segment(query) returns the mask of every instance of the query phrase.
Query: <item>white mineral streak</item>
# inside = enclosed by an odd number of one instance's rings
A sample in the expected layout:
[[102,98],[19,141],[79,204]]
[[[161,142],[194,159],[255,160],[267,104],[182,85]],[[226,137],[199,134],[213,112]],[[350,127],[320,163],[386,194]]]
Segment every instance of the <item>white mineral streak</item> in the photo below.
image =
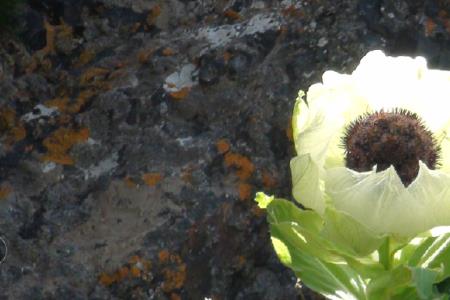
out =
[[55,108],[50,108],[45,106],[41,104],[39,104],[34,107],[33,111],[26,114],[21,117],[23,121],[27,122],[43,117],[50,117],[56,115],[59,111]]
[[168,76],[165,80],[163,87],[165,91],[170,93],[172,92],[176,92],[184,88],[189,88],[197,84],[198,84],[196,66],[192,64],[185,64],[180,70],[173,73]]
[[262,14],[258,14],[253,17],[249,20],[241,23],[230,25],[226,25],[214,27],[204,28],[199,31],[196,38],[202,39],[206,39],[209,43],[211,48],[215,48],[229,44],[233,39],[257,33],[261,33],[270,30],[279,28],[280,22],[276,19],[274,15]]
[[45,173],[47,173],[51,171],[56,168],[56,163],[52,162],[47,162],[49,163],[44,164],[42,171]]
[[[194,39],[202,39],[208,41],[208,45],[205,50],[219,47],[227,45],[235,39],[254,34],[261,33],[271,30],[275,30],[279,28],[280,23],[273,14],[257,14],[249,20],[237,24],[203,28],[196,32],[193,36]],[[179,69],[168,76],[165,80],[163,87],[166,92],[170,93],[179,91],[185,88],[189,88],[198,84],[198,71],[195,65],[191,64],[186,64]]]
[[101,161],[97,164],[92,166],[86,170],[82,170],[84,171],[84,179],[87,180],[93,178],[97,178],[102,175],[106,173],[110,172],[114,169],[119,165],[117,161],[118,159],[118,154],[114,153],[112,156]]

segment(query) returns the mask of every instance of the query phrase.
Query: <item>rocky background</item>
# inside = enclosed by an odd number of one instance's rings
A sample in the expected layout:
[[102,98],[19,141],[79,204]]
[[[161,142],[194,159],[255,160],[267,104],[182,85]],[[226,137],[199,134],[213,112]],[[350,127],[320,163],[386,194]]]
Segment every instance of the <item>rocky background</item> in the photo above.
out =
[[0,265],[0,299],[298,299],[320,299],[296,280],[292,273],[280,264],[272,250],[264,214],[253,202],[254,192],[261,191],[290,198],[289,160],[294,155],[290,127],[290,117],[297,92],[320,80],[324,69],[350,73],[364,54],[373,49],[382,49],[391,54],[424,55],[432,67],[450,68],[450,2],[443,0],[306,0],[300,1],[212,0],[23,0],[0,31],[0,235],[8,246],[7,258]]

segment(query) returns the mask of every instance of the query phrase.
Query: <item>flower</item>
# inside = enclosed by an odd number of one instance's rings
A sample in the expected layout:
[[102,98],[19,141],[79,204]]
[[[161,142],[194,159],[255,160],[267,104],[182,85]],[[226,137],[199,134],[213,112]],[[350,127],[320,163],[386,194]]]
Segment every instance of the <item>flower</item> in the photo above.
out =
[[[294,111],[293,122],[293,132],[297,156],[291,160],[291,166],[294,198],[305,207],[314,210],[323,216],[330,209],[349,216],[368,230],[378,236],[390,235],[409,238],[437,226],[450,225],[450,71],[428,69],[424,58],[390,57],[379,51],[372,51],[365,56],[351,75],[328,71],[323,74],[323,82],[312,85],[307,92],[304,102],[305,93],[300,90]],[[375,146],[370,139],[373,134],[385,140],[377,144],[378,152],[383,158],[365,157]],[[352,159],[360,159],[364,168],[356,170],[348,162]],[[364,144],[360,150],[348,149],[350,138],[356,146]],[[400,164],[408,170],[409,175],[399,174]],[[390,136],[379,134],[380,130],[390,131]],[[406,159],[409,163],[395,163],[396,159]],[[357,135],[353,133],[356,129],[365,128]],[[415,133],[418,138],[411,138]],[[365,165],[366,160],[372,163]]]
[[322,83],[311,85],[304,100],[305,93],[300,91],[293,114],[293,134],[297,155],[291,161],[294,198],[309,210],[301,209],[290,201],[259,193],[255,196],[259,207],[266,210],[273,247],[281,262],[293,270],[298,278],[312,289],[331,299],[366,299],[374,300],[397,299],[444,299],[443,291],[448,291],[450,282],[450,139],[450,72],[428,69],[424,58],[387,57],[380,51],[372,51],[366,55],[353,73],[349,75],[328,71],[324,73]]

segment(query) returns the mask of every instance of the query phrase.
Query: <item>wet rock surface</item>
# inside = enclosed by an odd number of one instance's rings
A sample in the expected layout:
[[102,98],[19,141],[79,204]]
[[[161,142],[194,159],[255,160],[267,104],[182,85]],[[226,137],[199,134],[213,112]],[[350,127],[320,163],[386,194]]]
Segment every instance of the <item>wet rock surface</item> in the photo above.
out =
[[446,1],[257,1],[103,0],[97,1],[31,0],[24,3],[13,32],[1,32],[0,49],[0,236],[8,246],[7,258],[0,265],[0,299],[320,299],[307,289],[296,284],[295,275],[280,264],[272,250],[264,214],[253,203],[254,192],[261,190],[290,198],[289,159],[294,155],[289,127],[292,108],[298,91],[317,81],[326,68],[349,73],[368,50],[382,49],[391,54],[424,55],[432,67],[450,68],[450,9]]

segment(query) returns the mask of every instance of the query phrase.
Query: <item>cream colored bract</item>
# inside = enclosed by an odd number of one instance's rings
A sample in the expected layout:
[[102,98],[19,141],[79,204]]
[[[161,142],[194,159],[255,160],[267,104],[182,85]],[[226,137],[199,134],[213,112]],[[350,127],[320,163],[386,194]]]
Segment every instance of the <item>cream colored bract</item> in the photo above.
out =
[[[294,198],[305,206],[324,214],[327,207],[332,207],[347,214],[376,234],[393,234],[397,236],[410,237],[438,226],[450,225],[450,72],[428,69],[424,58],[390,57],[379,51],[372,51],[363,58],[354,72],[350,75],[328,71],[323,74],[323,82],[312,85],[303,100],[304,93],[300,91],[294,112],[293,121],[294,138],[297,155],[291,162]],[[378,173],[374,171],[359,173],[345,167],[344,150],[339,144],[347,126],[360,115],[382,109],[389,110],[394,108],[402,108],[418,114],[424,122],[426,127],[432,131],[441,148],[440,165],[436,170],[429,170],[425,164],[420,163],[419,175],[408,187],[404,186],[393,167]]]

